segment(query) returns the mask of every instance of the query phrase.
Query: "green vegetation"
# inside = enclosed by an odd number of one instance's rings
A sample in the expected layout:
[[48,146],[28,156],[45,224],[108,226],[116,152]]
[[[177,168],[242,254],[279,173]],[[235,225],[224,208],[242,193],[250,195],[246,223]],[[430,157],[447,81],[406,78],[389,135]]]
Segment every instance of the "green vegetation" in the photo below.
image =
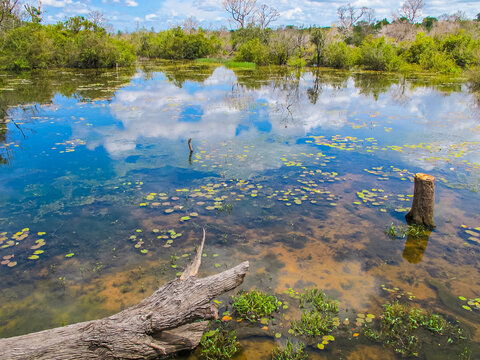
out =
[[281,304],[275,296],[266,294],[257,290],[253,290],[249,292],[241,291],[236,296],[232,296],[232,306],[237,315],[250,321],[253,322],[267,316],[270,316],[275,310],[276,312]]
[[217,52],[219,48],[220,44],[214,35],[208,36],[202,31],[194,34],[186,34],[181,28],[177,27],[169,30],[157,33],[144,31],[133,34],[130,39],[136,46],[138,55],[143,57],[152,58],[157,58],[173,60],[182,60],[186,59],[191,60],[199,58],[204,58]]
[[[435,314],[425,314],[421,309],[396,302],[385,304],[378,330],[374,329],[372,325],[367,325],[364,333],[371,340],[377,342],[381,342],[394,348],[395,351],[403,356],[418,356],[423,344],[435,341],[436,344],[448,345],[463,338],[461,329],[457,325],[452,325],[439,315]],[[432,336],[436,336],[433,341]]]
[[305,344],[301,343],[297,345],[294,344],[288,340],[283,350],[279,347],[276,347],[272,352],[272,360],[303,360],[308,359],[308,355],[305,351]]
[[329,67],[339,69],[358,69],[399,72],[428,71],[444,74],[459,74],[466,69],[474,69],[480,65],[480,22],[455,16],[445,17],[441,20],[428,16],[420,23],[414,23],[416,19],[399,18],[391,23],[384,19],[379,21],[359,19],[354,23],[348,22],[348,15],[340,17],[340,27],[311,28],[279,27],[275,30],[254,21],[236,30],[206,30],[185,25],[158,32],[141,29],[129,34],[111,34],[96,22],[77,16],[53,25],[41,25],[41,11],[31,7],[28,11],[31,21],[23,21],[15,11],[6,12],[0,30],[0,68],[15,71],[54,67],[89,68],[105,68],[131,65],[137,57],[176,60],[196,60],[201,65],[225,63],[228,68],[252,69],[257,65],[284,65],[298,68],[306,66]]
[[234,354],[238,351],[238,347],[239,343],[237,342],[236,333],[235,331],[228,331],[224,329],[219,328],[206,332],[202,337],[200,344],[202,349],[201,352],[201,358],[209,360],[224,360],[232,358]]
[[309,337],[322,336],[331,333],[339,324],[339,320],[335,317],[338,313],[338,301],[331,298],[322,291],[317,289],[311,289],[300,295],[300,306],[303,310],[302,313],[302,317],[300,321],[292,321],[292,329],[295,334]]
[[82,17],[74,17],[64,22],[60,22],[55,25],[42,25],[38,23],[27,23],[0,34],[0,68],[16,71],[57,67],[86,68],[109,68],[117,66],[126,66],[132,64],[135,59],[135,52],[133,46],[122,40],[114,38],[107,34],[106,30],[98,26]]
[[401,225],[397,226],[392,223],[385,231],[386,235],[393,240],[397,238],[404,238],[408,236],[419,237],[423,237],[429,234],[430,230],[428,230],[425,226],[421,225]]

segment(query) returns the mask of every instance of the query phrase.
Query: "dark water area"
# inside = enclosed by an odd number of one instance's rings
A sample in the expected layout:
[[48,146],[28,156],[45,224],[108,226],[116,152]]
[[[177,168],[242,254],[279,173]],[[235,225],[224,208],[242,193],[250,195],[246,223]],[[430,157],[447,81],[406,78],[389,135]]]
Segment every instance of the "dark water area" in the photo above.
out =
[[[298,291],[315,286],[339,300],[341,322],[360,313],[381,314],[382,304],[396,298],[462,323],[470,340],[444,351],[446,359],[458,358],[465,346],[472,350],[472,359],[479,355],[480,285],[480,111],[478,98],[458,79],[319,70],[301,72],[280,67],[244,71],[211,65],[146,63],[135,69],[118,71],[50,71],[17,75],[0,74],[0,141],[0,336],[8,337],[110,315],[140,300],[183,271],[201,237],[202,226],[208,231],[200,276],[210,275],[249,259],[251,266],[242,288],[247,290],[255,288],[284,296],[289,287]],[[414,173],[424,172],[436,177],[435,229],[428,237],[388,237],[385,232],[391,225],[402,226],[412,201]],[[359,337],[345,336],[324,350],[308,347],[312,359],[396,359],[394,352]],[[288,327],[269,331],[239,323],[238,333],[242,350],[236,359],[268,359],[273,346],[286,342]],[[421,359],[440,359],[434,346],[418,354]],[[229,293],[221,298],[220,313],[229,310]],[[299,315],[291,308],[285,314],[287,320]],[[195,152],[190,157],[187,142],[191,137]],[[198,353],[183,356],[194,360]],[[353,323],[349,334],[358,330]]]

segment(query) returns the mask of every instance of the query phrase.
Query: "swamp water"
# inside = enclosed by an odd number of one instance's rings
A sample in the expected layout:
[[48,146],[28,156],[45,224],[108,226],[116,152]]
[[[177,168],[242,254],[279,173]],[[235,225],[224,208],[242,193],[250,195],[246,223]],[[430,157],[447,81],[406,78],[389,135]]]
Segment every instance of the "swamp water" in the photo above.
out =
[[[363,325],[354,322],[359,314],[374,314],[378,319],[384,303],[397,299],[440,314],[452,321],[458,318],[469,340],[440,349],[430,343],[418,356],[427,359],[480,357],[478,340],[480,335],[480,109],[477,100],[459,80],[343,72],[327,70],[300,72],[282,69],[233,70],[211,65],[145,63],[137,69],[118,72],[54,71],[20,76],[0,75],[0,109],[8,119],[0,128],[0,336],[7,337],[107,316],[141,300],[183,270],[201,239],[202,227],[208,232],[199,276],[211,275],[249,259],[250,269],[241,288],[273,292],[290,307],[281,311],[284,317],[262,330],[263,324],[249,325],[232,320],[228,326],[236,328],[242,350],[235,359],[269,359],[272,348],[294,337],[288,333],[289,321],[301,315],[286,291],[317,287],[339,301],[339,321],[351,321],[323,351],[313,345],[308,348],[311,359],[396,359],[393,349],[376,345],[360,334]],[[390,226],[402,226],[413,195],[413,174],[423,171],[436,177],[435,231],[428,237],[386,236]],[[219,315],[231,310],[228,293],[219,299]],[[187,139],[192,138],[195,152],[189,157]],[[197,359],[198,351],[180,358]]]

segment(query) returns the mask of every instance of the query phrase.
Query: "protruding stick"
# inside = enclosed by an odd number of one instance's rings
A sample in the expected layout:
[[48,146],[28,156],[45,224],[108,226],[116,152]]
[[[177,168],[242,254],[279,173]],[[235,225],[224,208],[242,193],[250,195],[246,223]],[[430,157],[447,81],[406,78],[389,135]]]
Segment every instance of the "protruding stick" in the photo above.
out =
[[190,154],[192,154],[194,150],[193,151],[192,143],[191,145],[192,139],[190,138],[189,137],[188,144],[190,152]]
[[181,281],[183,281],[189,277],[198,275],[197,274],[201,263],[202,254],[205,240],[206,231],[205,233],[205,228],[203,228],[203,238],[200,245],[197,250],[196,255],[193,261],[188,265],[186,269],[182,274],[180,278]]
[[435,177],[421,173],[416,173],[414,181],[414,195],[411,209],[405,217],[408,224],[412,224],[423,225],[431,230],[435,227],[434,218],[435,185]]

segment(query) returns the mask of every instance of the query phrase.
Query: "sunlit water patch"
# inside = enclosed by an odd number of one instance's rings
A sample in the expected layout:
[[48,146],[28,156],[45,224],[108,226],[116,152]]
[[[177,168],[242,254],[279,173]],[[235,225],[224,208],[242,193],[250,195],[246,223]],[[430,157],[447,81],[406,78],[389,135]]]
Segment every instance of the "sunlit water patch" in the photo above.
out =
[[[144,64],[137,71],[28,74],[21,78],[5,75],[1,92],[5,121],[0,128],[0,200],[0,282],[1,286],[0,335],[12,336],[112,314],[144,298],[164,282],[180,274],[192,256],[203,226],[208,234],[201,275],[213,274],[247,258],[252,264],[243,286],[281,294],[316,286],[340,301],[340,319],[348,336],[323,348],[308,347],[312,358],[376,358],[396,358],[392,351],[379,348],[358,335],[355,313],[380,315],[384,302],[398,298],[459,321],[467,327],[470,339],[478,336],[480,284],[478,256],[480,252],[480,219],[478,211],[480,167],[480,120],[474,97],[458,82],[436,85],[424,79],[404,79],[396,76],[327,71],[299,72],[275,68],[235,72],[224,67]],[[435,231],[421,236],[386,236],[388,228],[401,228],[412,201],[414,173],[425,172],[437,177]],[[289,334],[277,323],[272,331],[245,325],[239,329],[242,351],[237,359],[267,357],[275,343],[283,343]],[[219,300],[220,312],[229,312],[228,295]],[[286,308],[286,319],[292,319],[300,313]],[[468,343],[474,354],[478,354],[478,343]],[[187,142],[191,137],[195,152],[189,153]],[[432,349],[420,355],[430,358]]]

